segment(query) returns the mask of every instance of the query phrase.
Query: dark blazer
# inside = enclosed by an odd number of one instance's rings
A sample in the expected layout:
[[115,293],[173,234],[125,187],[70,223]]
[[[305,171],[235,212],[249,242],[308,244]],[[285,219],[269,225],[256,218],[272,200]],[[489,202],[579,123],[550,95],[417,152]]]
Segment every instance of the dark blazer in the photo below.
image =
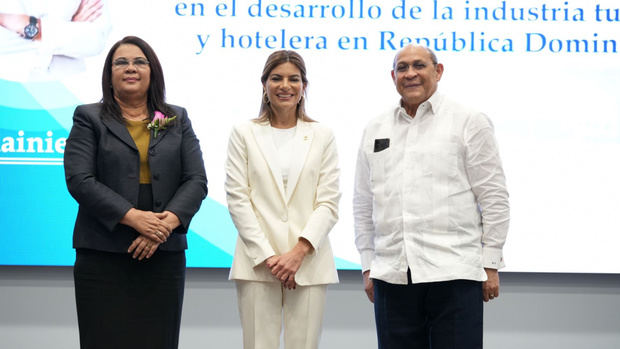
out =
[[[74,229],[73,247],[125,253],[130,244],[138,235],[137,231],[119,222],[129,209],[137,206],[139,191],[139,152],[125,125],[113,118],[102,116],[102,103],[77,106],[73,118],[73,126],[67,140],[64,155],[65,176],[69,192],[80,205]],[[153,196],[153,212],[168,210],[177,215],[181,223],[158,249],[179,251],[187,248],[186,233],[192,217],[198,210],[207,193],[207,181],[199,142],[195,135],[185,109],[177,106],[171,106],[177,117],[172,126],[160,131],[155,139],[151,136],[148,153]]]

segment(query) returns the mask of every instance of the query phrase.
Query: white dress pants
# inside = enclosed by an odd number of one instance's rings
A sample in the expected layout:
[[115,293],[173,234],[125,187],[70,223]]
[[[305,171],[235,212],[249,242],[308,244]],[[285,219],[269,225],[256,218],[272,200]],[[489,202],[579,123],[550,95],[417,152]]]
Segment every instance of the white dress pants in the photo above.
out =
[[280,335],[284,323],[284,349],[317,349],[320,337],[326,296],[327,285],[298,286],[292,290],[285,289],[279,282],[265,282],[236,280],[238,304],[243,333],[244,349],[279,349]]

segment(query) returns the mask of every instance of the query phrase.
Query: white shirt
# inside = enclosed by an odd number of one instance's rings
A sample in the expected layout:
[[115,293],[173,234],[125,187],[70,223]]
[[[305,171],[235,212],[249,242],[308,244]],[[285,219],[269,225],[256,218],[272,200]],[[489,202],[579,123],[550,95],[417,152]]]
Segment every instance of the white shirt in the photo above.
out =
[[353,203],[355,223],[356,245],[361,255],[362,271],[370,270],[370,277],[396,284],[406,284],[408,267],[413,283],[464,279],[486,281],[485,267],[497,269],[503,267],[502,249],[506,238],[509,222],[509,206],[504,174],[490,120],[483,114],[464,107],[436,93],[418,107],[415,118],[408,116],[403,108],[399,106],[371,121],[365,130],[358,155]]
[[292,141],[295,135],[296,126],[291,128],[286,129],[282,129],[271,127],[273,134],[273,139],[275,147],[278,153],[278,162],[281,171],[284,188],[287,191],[287,186],[289,171],[291,165],[292,147]]
[[36,17],[41,20],[41,41],[34,41],[23,38],[19,34],[0,26],[0,78],[17,81],[38,80],[46,80],[85,69],[84,63],[80,58],[97,55],[102,52],[111,26],[108,6],[105,0],[101,16],[92,22],[75,22],[71,20],[80,5],[81,0],[1,0],[0,5],[0,13],[11,14],[23,14]]

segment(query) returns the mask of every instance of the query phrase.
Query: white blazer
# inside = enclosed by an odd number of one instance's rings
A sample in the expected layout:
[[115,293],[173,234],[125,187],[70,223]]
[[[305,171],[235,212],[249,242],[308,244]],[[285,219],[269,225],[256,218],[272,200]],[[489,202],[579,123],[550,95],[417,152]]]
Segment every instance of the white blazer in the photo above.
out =
[[300,286],[334,283],[338,282],[332,249],[327,235],[338,219],[339,183],[339,172],[337,150],[333,133],[327,127],[315,122],[304,122],[299,119],[292,145],[292,157],[288,178],[288,190],[284,189],[277,152],[269,123],[260,123],[249,121],[234,127],[230,136],[226,166],[226,179],[225,186],[229,211],[239,234],[229,278],[242,280],[279,282],[270,272],[263,262],[270,256],[283,254],[291,250],[302,236],[314,246],[314,252],[306,257],[295,276],[296,283]]

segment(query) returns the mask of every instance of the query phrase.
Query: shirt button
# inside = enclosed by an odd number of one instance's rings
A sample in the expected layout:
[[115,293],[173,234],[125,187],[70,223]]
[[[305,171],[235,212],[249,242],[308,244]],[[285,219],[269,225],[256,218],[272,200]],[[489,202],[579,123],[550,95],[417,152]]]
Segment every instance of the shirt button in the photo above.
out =
[[162,204],[162,202],[158,200],[158,201],[155,202],[155,206],[158,207],[160,207]]
[[153,177],[154,180],[159,180],[159,174],[154,174]]
[[281,219],[283,222],[287,222],[288,221],[288,217],[285,213],[284,215],[282,215]]

